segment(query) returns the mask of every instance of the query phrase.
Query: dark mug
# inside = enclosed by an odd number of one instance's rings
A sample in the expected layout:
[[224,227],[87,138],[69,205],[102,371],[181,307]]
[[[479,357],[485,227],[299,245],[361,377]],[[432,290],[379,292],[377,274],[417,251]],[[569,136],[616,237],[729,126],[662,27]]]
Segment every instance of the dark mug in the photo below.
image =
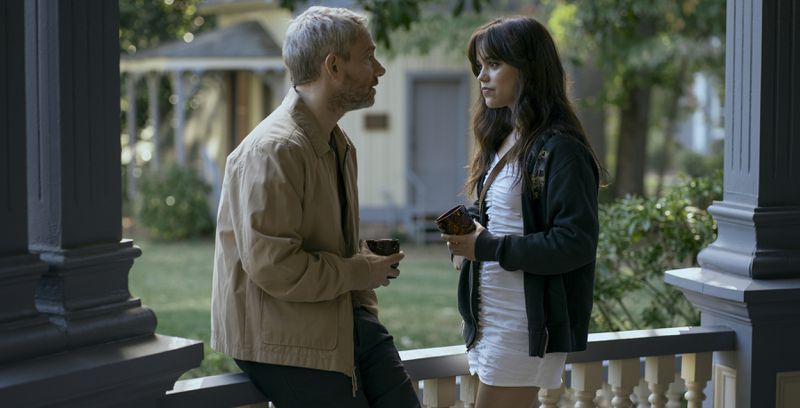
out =
[[436,218],[435,222],[437,227],[442,233],[450,235],[462,235],[471,233],[475,230],[475,226],[464,205],[457,205]]
[[[377,255],[386,256],[394,254],[399,253],[400,249],[400,244],[398,239],[366,239],[365,242],[370,251]],[[396,269],[399,265],[399,263],[391,264],[391,267]],[[389,276],[390,279],[396,278],[393,276]]]

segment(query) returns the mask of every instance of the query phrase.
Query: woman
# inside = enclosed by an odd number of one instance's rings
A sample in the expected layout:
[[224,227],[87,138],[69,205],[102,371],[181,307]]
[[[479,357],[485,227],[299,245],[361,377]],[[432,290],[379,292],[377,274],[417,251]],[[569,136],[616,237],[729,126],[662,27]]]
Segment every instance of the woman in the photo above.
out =
[[504,18],[492,21],[476,30],[468,44],[468,57],[481,91],[473,118],[476,151],[465,186],[466,194],[477,196],[476,206],[470,210],[477,229],[468,235],[443,235],[461,272],[458,291],[459,310],[464,320],[464,333],[470,369],[480,379],[476,407],[531,407],[540,388],[560,388],[567,352],[585,350],[591,310],[598,228],[597,197],[601,167],[567,98],[564,72],[554,43],[546,28],[532,18]]

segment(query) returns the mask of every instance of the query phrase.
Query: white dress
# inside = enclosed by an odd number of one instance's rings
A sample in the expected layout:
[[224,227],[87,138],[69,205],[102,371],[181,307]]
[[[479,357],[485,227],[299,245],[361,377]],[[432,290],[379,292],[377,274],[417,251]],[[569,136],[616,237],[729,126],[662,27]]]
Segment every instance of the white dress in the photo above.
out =
[[[468,351],[468,360],[471,374],[477,374],[482,382],[491,386],[559,388],[567,353],[550,353],[541,358],[529,356],[528,334],[524,295],[523,271],[506,271],[496,262],[482,262],[479,287],[480,298],[479,327],[478,338],[472,349]],[[523,224],[521,206],[520,184],[514,185],[515,163],[509,163],[499,173],[487,193],[486,199],[488,208],[489,223],[486,227],[493,235],[523,235]],[[513,137],[508,137],[500,151],[508,150],[506,144],[513,143]],[[493,168],[500,159],[496,155],[492,164]]]

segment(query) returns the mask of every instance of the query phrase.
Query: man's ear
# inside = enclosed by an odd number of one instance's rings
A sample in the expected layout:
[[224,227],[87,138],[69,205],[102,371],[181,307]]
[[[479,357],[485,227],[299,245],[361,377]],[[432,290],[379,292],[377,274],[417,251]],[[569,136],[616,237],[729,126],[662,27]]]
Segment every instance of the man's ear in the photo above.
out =
[[328,75],[332,79],[338,79],[341,71],[341,67],[339,65],[341,61],[335,54],[329,53],[325,58],[323,62],[323,72]]

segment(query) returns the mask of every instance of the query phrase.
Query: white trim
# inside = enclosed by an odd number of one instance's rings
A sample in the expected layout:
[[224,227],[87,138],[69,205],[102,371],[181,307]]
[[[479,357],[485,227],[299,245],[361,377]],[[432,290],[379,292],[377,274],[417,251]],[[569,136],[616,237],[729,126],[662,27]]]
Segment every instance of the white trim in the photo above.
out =
[[713,373],[714,380],[713,381],[714,386],[713,403],[713,408],[735,408],[736,398],[736,370],[730,367],[715,362]]
[[140,60],[132,59],[122,59],[120,62],[120,72],[145,72],[196,71],[223,70],[277,71],[284,73],[286,69],[281,57],[259,58],[186,58],[159,57],[155,58],[144,58]]

